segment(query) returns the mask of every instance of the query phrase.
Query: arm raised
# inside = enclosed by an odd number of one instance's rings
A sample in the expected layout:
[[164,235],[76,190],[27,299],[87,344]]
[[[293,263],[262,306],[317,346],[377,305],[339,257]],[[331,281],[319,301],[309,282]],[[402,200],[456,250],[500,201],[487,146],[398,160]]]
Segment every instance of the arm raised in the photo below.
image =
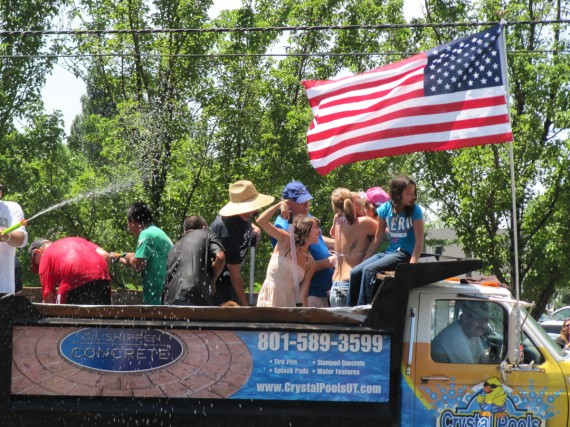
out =
[[286,203],[285,201],[280,201],[280,202],[272,206],[263,212],[256,218],[256,222],[260,228],[264,230],[269,236],[277,240],[278,242],[287,241],[289,240],[289,232],[280,228],[274,226],[270,221],[272,217],[276,214],[278,210],[285,209]]

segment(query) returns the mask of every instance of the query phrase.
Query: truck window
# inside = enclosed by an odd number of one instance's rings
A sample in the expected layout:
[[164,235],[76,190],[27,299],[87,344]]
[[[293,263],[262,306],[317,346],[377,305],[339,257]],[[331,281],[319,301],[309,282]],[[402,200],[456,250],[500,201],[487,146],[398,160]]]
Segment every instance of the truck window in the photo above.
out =
[[507,318],[504,310],[500,304],[486,301],[474,300],[435,300],[432,308],[431,343],[431,357],[435,362],[444,363],[479,364],[498,364],[502,360],[505,351],[504,338],[506,334]]
[[538,365],[544,363],[544,358],[538,349],[535,345],[527,335],[526,333],[523,333],[521,343],[523,351],[522,356],[522,364],[529,364],[533,362]]

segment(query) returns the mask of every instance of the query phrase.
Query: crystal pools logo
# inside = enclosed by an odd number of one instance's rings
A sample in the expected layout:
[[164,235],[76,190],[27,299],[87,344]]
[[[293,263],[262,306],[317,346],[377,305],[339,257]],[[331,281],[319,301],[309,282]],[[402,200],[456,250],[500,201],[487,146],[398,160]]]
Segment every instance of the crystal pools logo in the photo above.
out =
[[135,372],[146,371],[164,367],[180,359],[184,353],[184,345],[177,337],[162,331],[151,329],[104,328],[85,328],[70,334],[61,340],[59,347],[60,354],[66,359],[75,364],[100,371],[119,372]]
[[498,378],[491,378],[486,381],[472,388],[474,394],[469,398],[465,407],[458,407],[454,410],[446,409],[441,412],[437,420],[437,427],[543,427],[545,424],[544,420],[537,417],[531,412],[517,407],[510,395],[512,390],[506,386],[502,384]]

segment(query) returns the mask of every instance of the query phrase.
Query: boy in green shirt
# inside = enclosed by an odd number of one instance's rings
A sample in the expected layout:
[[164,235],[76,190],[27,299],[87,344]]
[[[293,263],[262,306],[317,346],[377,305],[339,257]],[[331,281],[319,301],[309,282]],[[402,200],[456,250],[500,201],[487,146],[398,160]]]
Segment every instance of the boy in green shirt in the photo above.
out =
[[114,255],[121,263],[126,265],[134,270],[142,272],[143,302],[149,305],[160,305],[166,271],[168,254],[173,244],[171,240],[161,229],[154,225],[152,215],[149,209],[144,202],[134,202],[127,212],[128,226],[128,231],[137,238],[137,246],[136,251],[127,253],[120,256]]

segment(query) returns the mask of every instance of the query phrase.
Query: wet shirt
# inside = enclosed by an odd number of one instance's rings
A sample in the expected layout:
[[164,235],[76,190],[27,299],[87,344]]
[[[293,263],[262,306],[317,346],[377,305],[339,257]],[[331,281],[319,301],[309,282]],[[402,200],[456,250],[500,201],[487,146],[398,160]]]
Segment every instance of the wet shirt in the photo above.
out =
[[42,254],[39,265],[39,272],[43,298],[50,292],[59,296],[59,303],[65,304],[68,292],[90,282],[98,280],[110,280],[109,268],[105,259],[96,251],[97,245],[85,239],[78,237],[67,237],[51,243]]
[[189,230],[173,247],[168,254],[167,271],[165,280],[164,303],[173,305],[176,301],[198,306],[213,305],[214,301],[211,296],[212,262],[218,253],[224,250],[222,244],[217,236],[208,229]]
[[389,252],[395,252],[400,248],[410,254],[412,255],[416,241],[413,225],[413,222],[417,220],[423,220],[423,213],[421,208],[416,204],[414,204],[412,214],[408,216],[403,212],[396,215],[393,213],[391,200],[381,205],[377,210],[378,216],[386,221],[387,227],[391,234],[390,243],[386,251]]
[[245,258],[253,237],[253,232],[251,222],[243,220],[239,215],[227,217],[222,217],[218,215],[211,225],[211,229],[219,238],[225,250],[226,260],[226,264],[241,264]]
[[144,304],[155,305],[161,304],[164,281],[168,254],[173,245],[169,237],[158,227],[151,225],[142,231],[139,236],[135,253],[135,258],[146,259],[146,266],[142,273],[143,299]]
[[239,215],[227,217],[223,217],[218,215],[211,225],[211,229],[219,238],[224,248],[226,259],[226,265],[220,275],[216,284],[216,289],[215,304],[219,305],[229,300],[237,300],[232,284],[229,272],[227,268],[227,264],[236,265],[241,265],[245,259],[249,247],[250,247],[253,237],[253,232],[251,222],[243,220]]

